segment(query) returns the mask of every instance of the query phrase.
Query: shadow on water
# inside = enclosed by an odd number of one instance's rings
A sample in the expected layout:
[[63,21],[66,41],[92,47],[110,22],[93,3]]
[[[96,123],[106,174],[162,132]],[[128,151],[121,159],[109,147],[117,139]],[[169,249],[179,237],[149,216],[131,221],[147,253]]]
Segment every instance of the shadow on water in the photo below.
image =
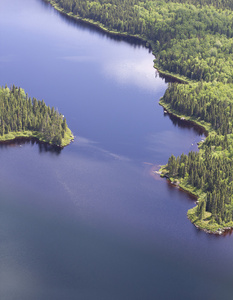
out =
[[[179,194],[180,193],[182,196],[185,193],[187,195],[187,199],[185,197],[185,202],[188,199],[189,201],[193,203],[193,202],[197,201],[197,197],[191,193],[172,183],[171,182],[169,179],[166,179],[167,183],[167,187],[168,191],[172,192],[172,193],[174,192],[174,188],[176,188]],[[183,199],[182,197],[178,197],[179,199]]]
[[166,112],[166,110],[164,110],[164,116],[169,118],[172,122],[175,127],[177,126],[177,127],[185,129],[193,130],[200,136],[204,135],[206,137],[208,136],[208,132],[202,127],[198,125],[197,126],[194,122],[186,120],[182,120],[178,117],[177,117],[170,113]]
[[62,20],[66,22],[67,24],[78,27],[80,29],[85,30],[92,33],[98,33],[100,37],[105,37],[108,39],[113,40],[119,42],[123,41],[128,43],[134,47],[135,48],[139,48],[142,46],[148,48],[150,54],[151,50],[151,47],[147,47],[150,45],[148,43],[137,37],[129,36],[124,36],[120,34],[116,33],[109,33],[94,24],[88,22],[83,20],[77,19],[75,17],[69,16],[66,13],[58,11],[52,7],[52,5],[45,0],[38,0],[41,2],[47,7],[50,6],[56,12],[58,16],[62,18]]
[[156,69],[155,77],[157,77],[161,78],[165,80],[165,83],[185,83],[184,81],[178,78],[177,78],[174,76],[167,74],[166,75],[160,72]]
[[[115,33],[115,34],[107,32],[93,24],[89,23],[85,21],[76,19],[68,15],[53,8],[51,4],[45,0],[38,0],[47,8],[49,7],[54,10],[55,13],[64,21],[68,24],[74,26],[78,27],[80,29],[95,33],[102,37],[106,37],[108,39],[113,40],[117,42],[122,42],[122,41],[126,42],[135,48],[146,47],[151,54],[152,50],[149,44],[141,39],[136,37],[125,36]],[[202,126],[197,125],[193,122],[185,120],[181,120],[181,119],[169,113],[165,114],[165,116],[169,116],[170,119],[174,125],[180,128],[188,129],[193,130],[200,136],[202,135],[207,136],[208,134],[206,130]],[[156,68],[155,70],[155,77],[159,77],[165,80],[166,83],[175,82],[182,83],[182,80],[173,77],[173,76],[161,74]]]
[[61,154],[62,148],[39,141],[37,139],[29,138],[16,138],[16,139],[9,141],[4,141],[0,142],[0,149],[4,148],[15,147],[20,147],[23,145],[30,145],[32,146],[37,145],[39,150],[39,153],[44,153],[48,152],[57,155]]

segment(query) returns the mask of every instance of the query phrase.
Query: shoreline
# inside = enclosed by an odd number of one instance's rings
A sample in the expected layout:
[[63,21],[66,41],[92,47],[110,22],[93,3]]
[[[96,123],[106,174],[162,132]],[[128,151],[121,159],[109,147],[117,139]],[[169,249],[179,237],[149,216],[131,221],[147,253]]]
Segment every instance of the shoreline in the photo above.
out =
[[89,25],[93,26],[94,28],[99,30],[105,33],[116,37],[128,39],[127,38],[135,39],[133,40],[143,43],[145,47],[150,49],[155,59],[153,60],[154,64],[153,66],[158,72],[161,76],[162,77],[173,80],[179,83],[182,83],[187,84],[190,80],[180,75],[168,72],[168,71],[163,70],[158,66],[157,65],[155,61],[156,59],[156,55],[154,51],[153,42],[154,41],[149,40],[145,37],[140,35],[135,35],[125,32],[118,32],[114,30],[110,30],[101,23],[88,18],[83,18],[78,15],[75,15],[71,12],[67,12],[62,8],[60,8],[58,4],[52,0],[42,0],[49,4],[57,11],[63,15],[72,19],[79,22],[82,22]]
[[[91,25],[100,30],[110,35],[127,38],[132,38],[145,43],[145,46],[151,49],[152,53],[155,58],[154,63],[154,67],[157,71],[161,77],[167,78],[175,81],[179,83],[186,84],[190,82],[190,80],[181,76],[164,71],[157,66],[155,61],[156,57],[152,41],[148,40],[144,37],[139,35],[133,35],[126,32],[119,32],[110,30],[99,22],[88,19],[75,15],[71,12],[67,12],[56,3],[52,0],[43,0],[52,6],[56,10],[62,14],[75,20]],[[159,105],[160,105],[170,114],[180,119],[188,122],[192,124],[199,127],[203,130],[206,137],[210,134],[214,132],[210,125],[203,121],[200,121],[194,118],[184,115],[182,115],[170,108],[168,104],[163,102],[162,97],[159,101]],[[188,210],[187,214],[188,218],[193,225],[200,230],[210,234],[221,235],[233,229],[233,223],[232,226],[222,227],[219,225],[216,227],[220,227],[216,230],[210,230],[196,223],[192,220],[190,211],[192,211],[197,208],[197,205],[189,210]],[[198,200],[198,195],[190,191],[186,186],[177,184],[173,184],[171,179],[167,176],[163,176],[163,174],[160,174],[161,177],[166,177],[173,185],[179,187],[183,192],[189,193],[193,196]]]
[[62,145],[57,145],[50,142],[45,139],[40,132],[34,131],[14,132],[8,132],[10,133],[3,135],[5,136],[0,136],[0,145],[10,143],[16,141],[20,139],[27,140],[37,140],[38,142],[50,145],[50,146],[62,149],[67,146],[73,141],[74,141],[74,136],[71,131],[69,128],[66,133],[64,134],[69,135],[69,139],[66,135],[66,138],[63,139]]
[[[224,235],[224,236],[233,231],[233,223],[230,224],[225,226],[221,226],[221,225],[216,223],[211,226],[211,224],[205,224],[204,221],[200,220],[196,217],[196,210],[198,206],[199,196],[195,192],[190,190],[188,186],[178,183],[178,184],[173,181],[166,173],[164,174],[162,173],[163,167],[162,165],[159,171],[160,175],[162,178],[166,178],[170,183],[172,186],[177,187],[182,191],[191,195],[196,198],[195,204],[196,204],[193,208],[189,209],[187,213],[187,217],[192,224],[199,230],[201,230],[205,232],[206,233],[216,235]],[[181,120],[186,121],[194,125],[202,128],[206,137],[213,132],[213,129],[209,130],[210,126],[204,122],[201,122],[201,123],[190,117],[181,115],[172,109],[170,109],[169,104],[163,102],[161,97],[159,103],[167,112],[169,114],[176,117]],[[203,141],[200,141],[198,144],[200,145]]]
[[161,177],[166,179],[173,188],[177,188],[181,191],[189,195],[195,199],[193,199],[195,204],[194,208],[189,209],[187,213],[187,217],[189,220],[197,229],[202,231],[206,233],[218,236],[223,235],[225,236],[233,231],[233,224],[230,224],[226,226],[220,227],[222,226],[216,223],[214,224],[213,225],[211,229],[211,225],[208,227],[204,227],[203,220],[199,220],[196,215],[196,210],[198,206],[198,200],[199,196],[193,191],[189,190],[186,186],[179,183],[173,181],[172,178],[168,177],[166,174],[162,174],[161,170],[163,169],[163,166],[161,166],[160,170],[156,172]]
[[130,34],[126,32],[118,32],[113,30],[109,30],[109,29],[99,22],[88,18],[83,18],[70,12],[66,12],[63,8],[60,8],[58,4],[52,0],[42,0],[49,4],[56,10],[67,17],[74,19],[76,21],[82,22],[89,25],[93,25],[93,27],[97,28],[103,32],[108,33],[108,34],[120,37],[128,38],[132,38],[141,42],[147,43],[149,47],[152,44],[145,38],[139,35],[136,35]]
[[189,122],[191,124],[200,127],[203,131],[206,137],[212,132],[213,132],[213,130],[210,126],[210,125],[203,121],[198,121],[197,119],[184,115],[182,115],[175,111],[174,109],[170,108],[169,104],[163,102],[162,98],[160,98],[159,103],[160,107],[161,105],[167,113],[183,121]]

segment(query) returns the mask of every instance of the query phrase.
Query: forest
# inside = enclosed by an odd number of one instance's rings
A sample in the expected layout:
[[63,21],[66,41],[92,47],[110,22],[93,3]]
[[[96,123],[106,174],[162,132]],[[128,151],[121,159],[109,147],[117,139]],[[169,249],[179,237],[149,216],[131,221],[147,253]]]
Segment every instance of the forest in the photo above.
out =
[[10,89],[6,86],[0,88],[0,141],[10,140],[19,137],[35,137],[40,140],[57,146],[62,147],[70,143],[72,136],[70,129],[67,126],[66,119],[53,107],[46,106],[43,100],[41,101],[35,98],[31,99],[21,88],[18,88],[13,85]]
[[189,219],[199,227],[214,232],[219,228],[233,227],[233,192],[232,188],[233,182],[232,170],[233,162],[233,56],[233,2],[229,0],[92,0],[48,0],[55,8],[73,17],[85,20],[93,23],[109,32],[114,32],[138,37],[149,43],[155,56],[154,65],[161,73],[171,75],[184,83],[170,83],[160,102],[168,111],[196,122],[208,130],[209,135],[205,142],[200,143],[200,151],[196,153],[191,152],[176,158],[172,155],[169,159],[168,163],[162,170],[162,174],[174,181],[178,182],[182,187],[198,196],[198,206],[188,212]]

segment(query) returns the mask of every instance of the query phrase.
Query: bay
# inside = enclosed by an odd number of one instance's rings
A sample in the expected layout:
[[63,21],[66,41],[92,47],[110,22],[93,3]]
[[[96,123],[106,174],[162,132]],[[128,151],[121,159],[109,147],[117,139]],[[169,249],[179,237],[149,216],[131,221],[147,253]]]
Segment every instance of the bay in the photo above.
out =
[[0,298],[5,300],[22,299],[187,299],[231,299],[233,292],[232,283],[233,271],[232,236],[216,237],[198,231],[186,218],[187,211],[195,202],[186,194],[171,186],[164,180],[153,174],[151,170],[165,163],[171,154],[178,155],[197,149],[197,142],[204,137],[201,131],[169,117],[157,103],[165,91],[168,84],[156,74],[153,64],[153,55],[144,47],[130,41],[115,39],[91,27],[68,19],[57,12],[45,2],[40,0],[0,0],[0,84],[21,86],[32,97],[45,100],[46,104],[53,106],[65,115],[68,124],[76,137],[74,143],[59,152],[33,142],[20,142],[1,145],[0,152]]

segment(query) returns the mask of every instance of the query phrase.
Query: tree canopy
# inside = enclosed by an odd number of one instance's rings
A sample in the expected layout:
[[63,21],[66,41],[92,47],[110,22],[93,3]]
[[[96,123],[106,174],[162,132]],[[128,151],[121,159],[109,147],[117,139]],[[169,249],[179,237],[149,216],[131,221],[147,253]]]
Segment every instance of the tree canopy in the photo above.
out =
[[47,0],[58,9],[72,16],[91,21],[107,30],[137,36],[149,42],[155,55],[155,66],[162,72],[184,80],[185,84],[171,83],[161,101],[162,105],[175,114],[185,116],[203,124],[210,131],[210,135],[202,145],[199,153],[191,153],[176,158],[171,155],[166,169],[167,176],[179,179],[184,187],[191,187],[192,191],[202,199],[196,213],[205,219],[205,212],[209,213],[205,226],[213,223],[217,226],[227,226],[233,217],[233,192],[232,188],[233,146],[233,52],[233,1],[229,0],[111,0]]
[[21,88],[18,88],[13,85],[10,89],[6,86],[0,88],[0,139],[3,140],[10,139],[15,136],[35,136],[39,139],[58,146],[63,146],[70,142],[71,137],[71,133],[67,126],[65,118],[53,107],[46,106],[43,100],[41,101],[35,98],[31,99]]

